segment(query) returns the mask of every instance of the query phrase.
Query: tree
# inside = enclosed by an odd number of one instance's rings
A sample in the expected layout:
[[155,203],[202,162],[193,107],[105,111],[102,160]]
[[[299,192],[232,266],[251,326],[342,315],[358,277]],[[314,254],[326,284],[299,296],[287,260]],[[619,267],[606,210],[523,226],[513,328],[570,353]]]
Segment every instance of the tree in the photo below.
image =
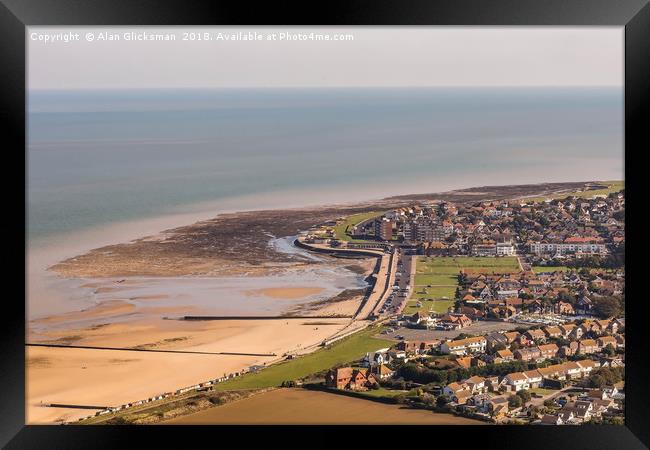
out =
[[529,391],[527,390],[520,390],[515,394],[521,398],[523,403],[526,403],[530,401],[531,399],[531,395]]
[[445,406],[446,404],[450,402],[450,400],[448,396],[446,395],[440,395],[436,400],[436,405],[441,408]]
[[505,344],[501,343],[498,343],[491,348],[491,352],[494,353],[501,350],[505,350],[506,348]]
[[425,393],[422,399],[424,404],[428,407],[433,407],[435,404],[436,406],[436,400],[435,396],[428,393]]
[[614,296],[595,296],[593,299],[594,306],[596,311],[599,316],[603,318],[616,317],[620,315],[622,311],[621,305],[621,301],[618,297]]
[[552,399],[547,399],[543,401],[544,406],[545,406],[549,408],[556,406],[555,401]]
[[613,356],[616,354],[616,350],[612,344],[610,343],[604,347],[603,352],[604,353],[608,356]]
[[509,406],[513,408],[517,408],[522,406],[523,402],[520,396],[516,395],[512,395],[508,397],[508,402]]

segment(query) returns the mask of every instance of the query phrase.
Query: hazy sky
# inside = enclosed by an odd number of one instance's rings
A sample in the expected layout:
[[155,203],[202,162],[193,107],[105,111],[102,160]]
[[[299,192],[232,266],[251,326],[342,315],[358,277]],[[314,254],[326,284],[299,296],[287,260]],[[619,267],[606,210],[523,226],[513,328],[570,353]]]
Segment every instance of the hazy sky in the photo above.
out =
[[[623,86],[623,27],[488,27],[236,27],[194,27],[190,28],[132,27],[89,28],[83,27],[29,27],[26,38],[28,42],[28,88],[33,89],[58,89],[196,87],[417,86]],[[211,32],[214,40],[216,33],[256,32],[263,36],[262,41],[182,41],[184,31],[198,33]],[[323,34],[352,34],[352,41],[266,40],[273,32],[278,40],[281,33],[307,34],[312,32]],[[125,41],[124,32],[174,33],[177,41]],[[45,43],[41,38],[69,32],[79,33],[79,41]],[[99,41],[98,32],[113,33],[120,37],[120,41]],[[88,42],[85,35],[92,32],[94,41]]]

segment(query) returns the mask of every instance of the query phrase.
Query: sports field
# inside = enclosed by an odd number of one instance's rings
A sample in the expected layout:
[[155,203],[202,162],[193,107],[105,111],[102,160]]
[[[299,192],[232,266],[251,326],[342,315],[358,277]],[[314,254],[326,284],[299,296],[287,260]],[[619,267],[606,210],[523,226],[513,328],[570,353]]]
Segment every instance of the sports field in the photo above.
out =
[[471,273],[507,273],[518,272],[520,268],[516,257],[417,257],[416,262],[416,271],[413,292],[404,310],[405,314],[411,314],[417,311],[444,313],[454,302],[455,291],[458,285],[458,276],[461,270]]

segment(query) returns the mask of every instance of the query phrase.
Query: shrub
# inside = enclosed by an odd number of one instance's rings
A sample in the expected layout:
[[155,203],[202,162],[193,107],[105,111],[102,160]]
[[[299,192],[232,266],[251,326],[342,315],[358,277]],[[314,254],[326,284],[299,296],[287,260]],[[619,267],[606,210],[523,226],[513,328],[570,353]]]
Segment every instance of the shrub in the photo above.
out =
[[516,395],[512,395],[508,397],[508,403],[510,407],[514,408],[521,407],[523,403],[522,399],[520,396]]

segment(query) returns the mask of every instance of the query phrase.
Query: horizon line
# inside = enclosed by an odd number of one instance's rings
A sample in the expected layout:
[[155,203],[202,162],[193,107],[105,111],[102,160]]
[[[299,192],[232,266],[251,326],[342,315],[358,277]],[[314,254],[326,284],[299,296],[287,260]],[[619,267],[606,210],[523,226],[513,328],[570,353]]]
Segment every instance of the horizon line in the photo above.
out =
[[319,85],[283,86],[181,86],[160,86],[114,87],[107,86],[89,87],[66,87],[62,88],[54,87],[31,87],[27,86],[27,91],[104,91],[127,90],[227,90],[261,89],[270,90],[276,89],[280,90],[299,89],[447,89],[502,88],[515,89],[519,88],[523,89],[538,88],[581,88],[585,89],[594,88],[624,88],[624,84],[572,85],[566,85],[422,85],[418,86],[398,85],[380,85],[376,86],[358,85],[324,86]]

